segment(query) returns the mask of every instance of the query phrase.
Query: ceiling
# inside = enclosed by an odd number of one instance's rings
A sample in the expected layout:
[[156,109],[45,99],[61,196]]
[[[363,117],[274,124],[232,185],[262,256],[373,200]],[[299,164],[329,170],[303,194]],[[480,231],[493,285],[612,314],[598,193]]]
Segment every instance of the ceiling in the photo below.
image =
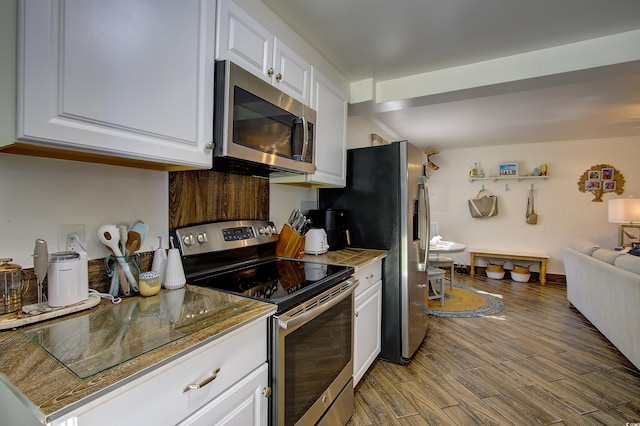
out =
[[[640,29],[640,0],[397,0],[262,0],[332,64],[350,83],[370,78],[377,82],[431,72],[612,35]],[[440,149],[565,140],[640,136],[640,61],[634,60],[624,63],[548,76],[410,99],[391,108],[380,104],[353,105],[349,115],[368,115],[400,137],[420,146]]]

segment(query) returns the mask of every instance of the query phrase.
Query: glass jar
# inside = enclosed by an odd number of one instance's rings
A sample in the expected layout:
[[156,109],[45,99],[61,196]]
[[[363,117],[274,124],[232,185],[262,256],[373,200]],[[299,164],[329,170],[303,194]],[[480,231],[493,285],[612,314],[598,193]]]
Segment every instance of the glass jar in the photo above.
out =
[[145,296],[153,296],[159,293],[161,287],[160,280],[158,272],[154,271],[148,271],[140,274],[139,281],[139,291],[140,295]]
[[2,300],[0,304],[0,314],[5,314],[17,311],[22,307],[22,295],[23,291],[22,286],[22,269],[20,265],[10,263],[13,258],[4,258],[0,260],[0,296]]
[[105,258],[105,269],[109,278],[111,278],[109,292],[113,297],[124,296],[128,296],[138,292],[140,269],[138,263],[138,254],[131,256],[117,256],[111,255]]

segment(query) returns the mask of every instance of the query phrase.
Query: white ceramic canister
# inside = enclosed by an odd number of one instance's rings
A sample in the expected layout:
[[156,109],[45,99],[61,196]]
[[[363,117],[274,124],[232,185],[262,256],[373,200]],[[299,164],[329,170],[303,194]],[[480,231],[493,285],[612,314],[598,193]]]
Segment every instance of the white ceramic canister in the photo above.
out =
[[64,251],[50,254],[47,274],[48,278],[47,293],[48,301],[48,305],[52,307],[61,307],[75,304],[84,301],[88,299],[88,264],[86,252],[79,253],[74,251]]

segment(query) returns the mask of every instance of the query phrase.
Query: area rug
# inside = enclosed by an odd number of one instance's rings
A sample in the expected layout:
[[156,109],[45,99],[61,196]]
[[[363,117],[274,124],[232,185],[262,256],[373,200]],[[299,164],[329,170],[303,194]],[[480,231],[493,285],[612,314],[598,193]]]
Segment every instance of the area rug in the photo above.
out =
[[425,311],[429,314],[440,317],[455,317],[459,318],[474,317],[479,317],[497,314],[503,311],[504,305],[500,299],[485,292],[479,291],[470,287],[454,284],[453,290],[447,285],[445,291],[445,299],[444,306],[440,306],[440,299],[429,300],[426,296],[423,301]]

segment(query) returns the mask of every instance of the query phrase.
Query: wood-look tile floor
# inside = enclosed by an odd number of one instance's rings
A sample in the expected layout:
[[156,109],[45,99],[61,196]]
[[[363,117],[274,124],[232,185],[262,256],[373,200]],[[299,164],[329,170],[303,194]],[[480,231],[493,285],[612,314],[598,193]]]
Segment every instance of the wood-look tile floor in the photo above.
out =
[[[508,280],[490,280],[482,276],[473,277],[456,274],[454,281],[501,297],[505,306],[503,313],[492,316],[476,318],[442,318],[430,316],[427,337],[409,364],[404,366],[380,360],[376,361],[357,386],[355,392],[355,412],[348,425],[532,425],[536,424],[595,425],[622,425],[640,421],[640,372],[567,301],[565,284],[520,283]],[[620,327],[639,327],[637,323]]]

